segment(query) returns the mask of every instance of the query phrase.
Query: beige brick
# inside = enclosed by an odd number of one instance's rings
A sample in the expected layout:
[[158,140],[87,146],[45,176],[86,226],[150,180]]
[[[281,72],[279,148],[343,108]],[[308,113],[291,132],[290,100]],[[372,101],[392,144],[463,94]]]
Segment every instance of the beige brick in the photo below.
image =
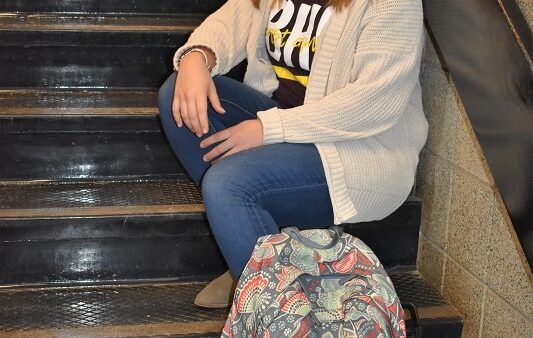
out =
[[422,209],[421,232],[441,248],[445,249],[447,236],[448,211],[450,206],[451,192],[452,187],[451,183],[452,171],[448,162],[440,158],[436,155],[424,149],[421,154],[417,180],[418,184],[417,189],[417,194],[422,200]]
[[449,215],[447,249],[447,253],[455,259],[463,266],[483,281],[488,253],[487,252],[494,206],[495,206],[494,195],[491,187],[478,181],[474,178],[460,170],[456,170],[453,174],[452,181],[452,191]]
[[462,338],[478,338],[481,325],[481,318],[484,294],[487,288],[482,284],[467,271],[450,259],[447,259],[445,265],[443,291],[444,297],[451,302],[461,315],[464,321],[463,333]]
[[533,286],[531,282],[527,265],[522,249],[514,233],[514,228],[508,217],[507,212],[502,204],[496,203],[497,207],[494,211],[494,220],[489,243],[489,253],[487,265],[487,283],[489,287],[529,318],[533,318]]
[[432,243],[424,236],[422,235],[419,240],[419,246],[417,264],[418,269],[425,279],[425,280],[429,282],[431,286],[440,292],[442,291],[442,282],[445,260],[445,255]]
[[421,72],[422,95],[424,111],[429,124],[428,139],[426,145],[427,148],[447,159],[453,161],[455,157],[455,152],[457,141],[457,129],[458,107],[451,89],[445,74],[441,67],[428,63],[423,65]]
[[425,44],[422,59],[422,64],[430,64],[441,68],[441,64],[438,55],[434,46],[427,31],[426,30],[425,37]]
[[533,2],[530,0],[518,0],[516,1],[520,9],[530,28],[533,27]]
[[452,161],[459,167],[475,176],[481,180],[491,185],[494,185],[494,181],[484,155],[478,143],[477,138],[465,113],[461,113],[457,120],[457,147],[455,153],[455,159]]
[[533,319],[529,319],[525,317],[515,309],[509,305],[494,293],[489,291],[486,298],[482,330],[482,337],[499,338],[526,338],[533,337]]

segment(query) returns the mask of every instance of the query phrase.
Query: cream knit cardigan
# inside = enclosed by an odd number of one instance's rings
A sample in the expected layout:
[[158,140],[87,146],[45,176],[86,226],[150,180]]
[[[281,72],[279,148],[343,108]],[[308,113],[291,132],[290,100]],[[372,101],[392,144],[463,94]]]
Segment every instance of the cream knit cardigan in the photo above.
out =
[[[382,219],[397,209],[406,199],[413,185],[419,154],[426,140],[428,127],[423,111],[419,78],[420,62],[424,41],[422,0],[355,0],[347,7],[334,13],[319,37],[317,50],[311,67],[309,81],[303,105],[288,109],[273,108],[257,114],[263,125],[264,144],[282,143],[314,143],[318,149],[323,165],[334,212],[334,223],[362,222]],[[267,54],[265,36],[270,1],[262,0],[259,10],[255,8],[250,0],[228,0],[220,9],[208,17],[191,35],[187,43],[176,51],[173,65],[177,71],[177,61],[186,49],[196,46],[205,46],[214,51],[217,60],[212,75],[224,74],[247,57],[248,63],[244,83],[270,96],[279,85]]]

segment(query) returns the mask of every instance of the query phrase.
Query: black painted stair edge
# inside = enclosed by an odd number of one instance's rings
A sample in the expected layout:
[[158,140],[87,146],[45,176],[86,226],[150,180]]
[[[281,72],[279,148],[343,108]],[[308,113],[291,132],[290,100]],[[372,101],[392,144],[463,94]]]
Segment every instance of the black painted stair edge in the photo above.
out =
[[[226,319],[229,309],[212,310],[199,308],[191,304],[195,294],[206,284],[197,282],[187,283],[168,282],[130,285],[106,285],[82,287],[26,288],[0,288],[0,334],[4,337],[17,337],[22,333],[27,337],[43,337],[47,335],[80,336],[90,337],[98,334],[110,337],[123,336],[133,337],[162,335],[178,337],[189,336],[199,337],[213,336],[220,331]],[[462,320],[456,310],[445,301],[423,278],[413,267],[406,267],[401,269],[390,270],[389,273],[402,303],[410,303],[417,306],[423,337],[439,338],[444,337],[461,337]],[[409,331],[413,332],[413,322],[406,312],[406,325]]]
[[212,0],[208,1],[202,0],[138,0],[134,1],[128,0],[116,0],[112,1],[106,0],[42,0],[38,1],[30,0],[3,0],[0,4],[0,12],[51,12],[62,13],[66,12],[79,13],[121,13],[140,14],[155,13],[159,15],[163,15],[171,13],[211,13],[220,7],[226,0]]

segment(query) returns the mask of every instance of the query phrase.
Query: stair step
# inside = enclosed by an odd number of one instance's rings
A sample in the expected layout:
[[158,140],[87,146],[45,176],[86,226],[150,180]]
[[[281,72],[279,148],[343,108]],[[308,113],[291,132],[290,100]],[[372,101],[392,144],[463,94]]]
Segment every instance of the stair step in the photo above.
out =
[[[109,337],[146,337],[150,336],[195,337],[214,337],[219,335],[228,313],[228,309],[204,309],[194,306],[192,302],[196,293],[204,287],[205,282],[167,283],[89,286],[83,287],[12,288],[0,289],[0,335],[7,338],[22,337],[54,337],[58,336]],[[402,303],[412,303],[418,308],[419,322],[422,327],[423,337],[460,337],[462,322],[457,312],[434,290],[426,283],[416,270],[396,269],[389,272]],[[414,331],[413,322],[406,313],[408,333]]]
[[204,19],[206,15],[184,14],[164,17],[123,15],[119,16],[101,15],[25,14],[0,15],[0,71],[3,75],[0,79],[0,87],[6,88],[23,87],[43,87],[62,88],[75,87],[88,88],[129,87],[158,88],[172,71],[172,56],[175,50],[184,43],[194,28]]
[[[4,34],[20,30],[27,34],[31,32],[77,32],[79,33],[88,32],[174,32],[181,31],[188,32],[202,22],[206,15],[196,13],[190,14],[178,14],[165,16],[157,15],[134,15],[122,14],[118,15],[110,14],[80,14],[58,13],[4,13],[0,18],[0,30]],[[45,45],[51,41],[56,43],[61,41],[51,39],[50,41],[36,41],[31,39],[23,43],[34,45]],[[12,43],[17,41],[11,39],[15,36],[11,33],[3,37],[3,41],[7,43]],[[98,43],[101,41],[95,40],[86,42]],[[66,44],[71,41],[65,41],[62,43]]]
[[15,90],[0,90],[0,156],[5,164],[0,167],[0,179],[6,180],[99,179],[157,176],[155,177],[185,175],[182,167],[172,151],[161,128],[156,103],[158,90],[118,89],[92,90],[47,90],[31,88]]
[[[205,215],[201,195],[193,183],[185,178],[150,180],[65,182],[4,182],[0,184],[0,285],[37,284],[54,284],[164,279],[187,279],[214,276],[223,272],[227,268],[211,233]],[[393,214],[381,221],[344,225],[346,231],[355,235],[372,247],[384,265],[391,268],[396,266],[414,265],[416,260],[421,201],[412,196]]]
[[[84,179],[117,179],[133,177],[143,177],[185,175],[180,164],[171,150],[164,135],[159,130],[140,132],[123,132],[119,130],[106,132],[40,132],[0,133],[0,156],[4,164],[0,167],[0,179],[11,180]],[[110,121],[99,121],[75,118],[68,121],[75,125],[81,124],[90,127],[112,123],[116,123],[116,128],[126,127],[150,123],[157,124],[157,118],[139,118],[135,120],[119,118],[114,118]],[[59,122],[66,122],[50,119],[45,121],[49,125]]]
[[159,14],[178,13],[211,13],[220,7],[226,0],[156,0],[115,0],[111,1],[107,0],[43,0],[39,1],[29,0],[3,0],[0,4],[0,12],[63,12],[86,13],[155,13]]
[[79,179],[96,179],[184,175],[183,169],[170,147],[160,125],[156,103],[157,90],[40,90],[35,88],[26,90],[0,90],[0,156],[3,160],[3,164],[0,168],[0,179],[9,180]]
[[[157,90],[122,89],[107,89],[93,90],[89,89],[67,90],[28,88],[20,90],[0,90],[0,117],[14,117],[29,116],[33,117],[86,116],[118,115],[123,116],[141,115],[142,116],[158,114],[157,103]],[[6,132],[6,128],[3,125],[1,131]]]
[[202,212],[203,208],[201,196],[192,182],[185,178],[181,179],[114,181],[59,182],[55,181],[44,182],[40,181],[32,182],[0,182],[0,217],[7,218],[52,217],[68,217],[122,215],[165,214],[180,212]]

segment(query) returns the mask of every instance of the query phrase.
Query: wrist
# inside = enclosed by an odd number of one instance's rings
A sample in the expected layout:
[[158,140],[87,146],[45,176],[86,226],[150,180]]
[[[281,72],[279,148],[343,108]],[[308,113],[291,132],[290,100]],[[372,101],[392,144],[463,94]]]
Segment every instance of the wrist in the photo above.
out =
[[200,47],[193,47],[186,51],[182,55],[178,61],[178,67],[186,59],[195,59],[198,61],[202,60],[209,73],[214,68],[214,54],[208,49]]
[[178,64],[179,67],[182,68],[181,67],[193,64],[197,65],[197,67],[205,67],[208,72],[210,72],[210,70],[205,63],[205,59],[200,53],[196,53],[194,52],[183,56],[180,60]]

